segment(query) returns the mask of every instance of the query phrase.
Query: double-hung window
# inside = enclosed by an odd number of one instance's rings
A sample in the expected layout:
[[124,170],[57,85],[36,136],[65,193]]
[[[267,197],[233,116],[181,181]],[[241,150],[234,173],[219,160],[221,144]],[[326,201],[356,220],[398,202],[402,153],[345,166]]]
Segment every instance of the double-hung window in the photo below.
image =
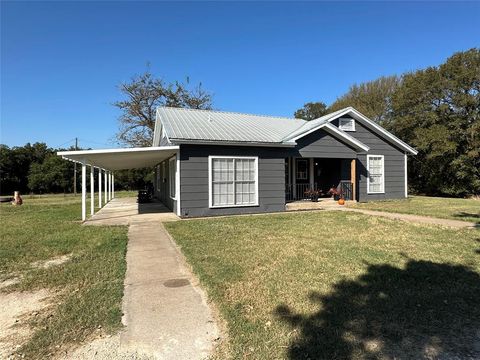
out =
[[367,155],[367,171],[368,175],[367,180],[367,189],[369,194],[380,193],[384,193],[384,180],[385,176],[384,171],[384,155]]
[[219,157],[211,156],[209,159],[209,197],[210,207],[258,206],[258,157]]
[[169,189],[170,197],[174,199],[176,196],[176,157],[172,157],[169,161]]

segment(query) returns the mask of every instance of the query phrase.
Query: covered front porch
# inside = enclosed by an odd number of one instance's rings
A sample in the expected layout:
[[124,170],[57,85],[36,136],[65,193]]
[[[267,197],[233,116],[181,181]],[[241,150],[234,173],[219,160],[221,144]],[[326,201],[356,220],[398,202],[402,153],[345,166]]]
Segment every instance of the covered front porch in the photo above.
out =
[[286,202],[298,201],[311,199],[313,193],[318,195],[319,199],[324,199],[331,198],[332,194],[328,192],[332,188],[337,189],[341,197],[347,200],[356,200],[357,181],[356,162],[355,158],[350,159],[340,158],[322,158],[288,157],[285,161],[285,198]]

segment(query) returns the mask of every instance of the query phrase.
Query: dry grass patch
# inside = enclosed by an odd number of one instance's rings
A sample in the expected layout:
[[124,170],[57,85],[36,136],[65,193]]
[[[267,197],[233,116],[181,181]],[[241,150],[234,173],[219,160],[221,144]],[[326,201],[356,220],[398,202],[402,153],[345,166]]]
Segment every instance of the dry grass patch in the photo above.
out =
[[24,200],[24,205],[15,207],[8,204],[2,204],[0,208],[2,219],[0,227],[0,282],[4,285],[0,291],[0,302],[4,301],[9,306],[15,306],[15,298],[21,303],[28,304],[27,298],[46,292],[49,296],[40,303],[35,303],[35,316],[30,315],[34,311],[29,308],[22,312],[22,328],[16,326],[9,317],[6,322],[0,324],[0,334],[12,333],[14,337],[28,329],[27,336],[16,338],[16,354],[31,358],[48,358],[96,335],[100,326],[105,333],[113,333],[121,327],[121,301],[123,293],[123,281],[126,267],[125,260],[127,237],[127,227],[84,227],[78,220],[80,213],[80,197],[44,196],[31,198],[27,196]]
[[228,324],[230,353],[233,358],[276,359],[391,358],[395,357],[428,358],[432,354],[454,356],[480,356],[476,332],[480,325],[480,309],[477,302],[480,297],[480,259],[477,251],[480,246],[480,232],[473,230],[451,230],[433,226],[413,224],[345,212],[314,212],[195,220],[165,224],[175,239]]
[[366,203],[355,203],[348,206],[352,207],[373,210],[418,215],[457,220],[467,221],[480,224],[480,200],[477,198],[466,199],[433,197],[421,196],[411,196],[407,199],[378,201],[374,201]]

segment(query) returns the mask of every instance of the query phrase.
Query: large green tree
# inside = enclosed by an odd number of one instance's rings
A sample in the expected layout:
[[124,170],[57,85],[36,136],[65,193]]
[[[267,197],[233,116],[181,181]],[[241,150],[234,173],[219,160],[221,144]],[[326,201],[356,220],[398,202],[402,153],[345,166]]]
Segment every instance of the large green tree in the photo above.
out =
[[338,98],[329,108],[330,113],[350,106],[353,107],[371,119],[384,126],[388,127],[391,120],[391,97],[401,83],[401,78],[397,76],[381,77],[375,80],[359,84],[355,84],[350,87],[347,93]]
[[316,119],[328,113],[327,105],[322,102],[308,102],[310,103],[305,103],[303,107],[294,112],[294,117],[298,119],[303,119],[309,121]]
[[453,54],[444,64],[404,75],[402,83],[392,96],[392,115],[394,120],[390,127],[394,133],[418,149],[419,153],[413,160],[411,168],[411,185],[420,192],[458,196],[470,194],[480,194],[480,49],[473,49]]
[[29,190],[35,193],[57,193],[61,192],[65,193],[73,191],[73,163],[67,161],[56,155],[56,153],[52,151],[41,163],[35,162],[31,164],[28,179],[28,186]]
[[204,90],[200,84],[190,87],[188,77],[186,83],[176,82],[168,83],[161,79],[154,77],[148,70],[146,72],[138,76],[133,77],[130,82],[124,83],[120,85],[120,90],[126,98],[113,104],[122,111],[119,120],[119,131],[116,136],[120,143],[130,146],[151,146],[152,142],[155,123],[155,111],[158,106],[164,106],[199,109],[210,109],[212,105],[212,95]]

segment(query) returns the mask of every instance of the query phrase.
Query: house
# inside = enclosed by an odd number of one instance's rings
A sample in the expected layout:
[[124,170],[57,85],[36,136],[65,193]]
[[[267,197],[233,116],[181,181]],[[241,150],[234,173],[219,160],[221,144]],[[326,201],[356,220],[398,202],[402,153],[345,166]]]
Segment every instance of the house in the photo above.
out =
[[284,211],[288,201],[303,200],[308,189],[317,189],[325,193],[333,186],[338,187],[347,199],[363,202],[373,200],[402,198],[407,197],[407,156],[418,154],[414,149],[353,108],[349,107],[326,115],[312,121],[228,112],[161,107],[157,109],[153,144],[150,148],[96,150],[58,153],[67,159],[81,162],[84,168],[88,164],[106,172],[123,168],[155,165],[155,196],[179,216],[188,217]]

